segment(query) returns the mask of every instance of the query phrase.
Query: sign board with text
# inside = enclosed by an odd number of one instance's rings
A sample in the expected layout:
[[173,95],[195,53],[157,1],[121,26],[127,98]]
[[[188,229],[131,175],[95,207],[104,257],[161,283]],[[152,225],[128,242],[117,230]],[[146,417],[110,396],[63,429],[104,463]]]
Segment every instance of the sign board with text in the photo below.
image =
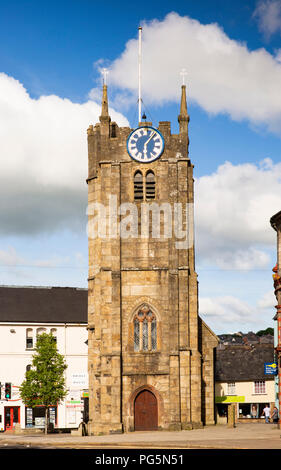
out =
[[264,374],[267,375],[276,375],[277,373],[277,363],[271,362],[273,363],[264,363]]

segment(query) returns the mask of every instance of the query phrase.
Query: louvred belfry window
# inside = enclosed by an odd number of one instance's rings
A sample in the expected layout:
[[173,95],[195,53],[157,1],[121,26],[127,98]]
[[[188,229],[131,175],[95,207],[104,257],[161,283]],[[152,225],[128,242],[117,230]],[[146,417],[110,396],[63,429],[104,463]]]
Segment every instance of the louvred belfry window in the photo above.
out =
[[146,200],[151,200],[155,199],[155,176],[153,172],[152,171],[148,171],[146,175]]
[[136,314],[133,321],[134,327],[134,352],[143,351],[157,351],[157,322],[155,314],[152,311],[147,305],[143,305]]
[[142,171],[137,171],[134,176],[134,199],[135,201],[139,201],[143,200],[143,176],[141,172]]

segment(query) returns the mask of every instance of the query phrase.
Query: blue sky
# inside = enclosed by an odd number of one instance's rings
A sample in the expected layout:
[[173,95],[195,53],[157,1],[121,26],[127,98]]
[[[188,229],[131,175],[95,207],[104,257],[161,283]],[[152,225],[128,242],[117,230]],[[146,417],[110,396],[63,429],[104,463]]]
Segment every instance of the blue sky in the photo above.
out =
[[200,314],[216,333],[256,330],[271,326],[274,309],[271,270],[276,261],[275,235],[269,224],[269,217],[281,209],[281,107],[279,93],[281,74],[281,0],[226,1],[154,1],[143,9],[137,2],[58,1],[40,2],[21,1],[0,2],[0,119],[3,125],[0,134],[1,172],[0,239],[0,283],[18,285],[65,285],[87,287],[86,183],[87,167],[86,128],[98,119],[100,107],[101,66],[109,67],[109,95],[112,116],[122,125],[136,126],[136,68],[134,64],[138,25],[143,25],[144,100],[147,113],[157,126],[159,120],[171,120],[173,132],[177,132],[181,78],[180,69],[187,68],[188,109],[190,116],[190,157],[194,165],[197,267],[199,278]]

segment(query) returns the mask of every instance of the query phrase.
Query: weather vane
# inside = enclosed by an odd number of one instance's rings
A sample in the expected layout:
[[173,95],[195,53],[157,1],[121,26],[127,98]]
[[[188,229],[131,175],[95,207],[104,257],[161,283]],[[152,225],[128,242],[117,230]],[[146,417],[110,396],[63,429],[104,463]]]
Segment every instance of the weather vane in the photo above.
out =
[[185,85],[185,76],[187,76],[187,72],[185,68],[183,68],[180,73],[180,74],[182,77],[182,85]]
[[106,85],[106,78],[109,72],[108,69],[104,68],[103,68],[101,72],[101,73],[103,77],[103,85]]

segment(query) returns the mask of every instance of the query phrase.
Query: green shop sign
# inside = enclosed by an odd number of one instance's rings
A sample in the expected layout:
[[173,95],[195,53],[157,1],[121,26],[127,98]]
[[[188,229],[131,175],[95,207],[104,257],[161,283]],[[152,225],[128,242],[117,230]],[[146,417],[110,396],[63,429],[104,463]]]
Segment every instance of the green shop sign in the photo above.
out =
[[222,396],[220,397],[215,397],[215,402],[218,403],[240,403],[245,402],[245,396]]

